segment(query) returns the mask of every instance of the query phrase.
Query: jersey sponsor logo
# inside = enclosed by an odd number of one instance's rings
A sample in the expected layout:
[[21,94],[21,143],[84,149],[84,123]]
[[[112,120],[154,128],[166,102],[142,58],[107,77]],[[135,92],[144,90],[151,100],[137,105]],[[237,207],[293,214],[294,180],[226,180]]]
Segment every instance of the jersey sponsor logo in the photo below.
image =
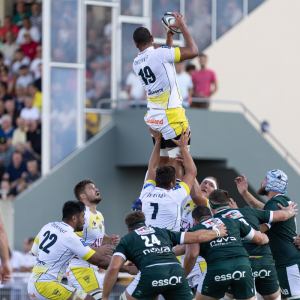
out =
[[262,278],[269,277],[271,272],[271,270],[267,270],[263,269],[262,270],[253,272],[252,274],[255,279],[257,277]]
[[85,241],[84,240],[80,240],[84,247],[85,246],[86,248],[87,245]]
[[173,276],[169,279],[160,280],[156,280],[152,281],[152,286],[156,287],[157,286],[165,286],[170,285],[174,286],[179,283],[182,283],[182,276],[176,277],[178,276]]
[[92,223],[95,227],[97,224],[94,220]]
[[88,283],[90,283],[90,275],[87,275],[82,278]]
[[171,47],[167,46],[163,46],[160,48],[166,48],[171,49]]
[[[147,95],[150,96],[156,94],[162,93],[163,92],[163,88],[160,88],[160,89],[152,91],[151,89],[148,90]],[[162,122],[161,124],[163,124]]]
[[139,235],[144,235],[148,234],[155,233],[155,230],[154,229],[150,227],[150,228],[145,226],[145,227],[140,228],[135,230],[135,232]]
[[61,294],[59,290],[57,289],[55,289],[52,294],[53,295],[57,296],[61,296]]
[[246,271],[235,271],[234,273],[230,274],[231,273],[227,274],[218,276],[215,276],[215,281],[225,281],[233,279],[234,280],[240,280],[240,279],[245,277],[245,275]]
[[289,295],[289,293],[288,289],[282,289],[281,287],[281,293],[284,295]]
[[148,183],[144,185],[144,189],[145,189],[150,186],[154,186],[154,184],[152,183]]
[[233,210],[228,212],[227,213],[222,215],[223,218],[228,217],[233,218],[231,219],[235,219],[243,217],[243,215],[237,210]]
[[177,185],[171,190],[176,190],[182,187],[181,185]]
[[164,247],[156,248],[152,248],[143,250],[143,254],[146,255],[152,253],[160,254],[167,253],[171,252],[171,249],[167,246],[162,246]]
[[224,245],[231,243],[236,242],[236,238],[234,237],[221,237],[223,238],[219,238],[210,242],[210,246],[212,247]]
[[202,223],[206,228],[210,228],[216,225],[217,226],[219,226],[223,224],[223,222],[218,218],[212,218],[210,219],[209,219]]
[[163,119],[159,120],[157,120],[153,118],[151,119],[147,119],[146,122],[148,124],[150,124],[163,125]]
[[29,293],[27,294],[31,297],[30,298],[35,300],[36,299],[37,299],[36,295],[34,293],[32,294]]

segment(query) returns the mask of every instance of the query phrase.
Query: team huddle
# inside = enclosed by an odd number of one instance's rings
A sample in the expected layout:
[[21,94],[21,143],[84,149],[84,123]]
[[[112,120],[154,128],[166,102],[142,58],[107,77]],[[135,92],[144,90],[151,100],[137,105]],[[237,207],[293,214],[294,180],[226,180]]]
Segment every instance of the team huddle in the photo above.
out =
[[[225,190],[220,189],[218,180],[211,176],[204,178],[200,184],[196,179],[197,169],[189,151],[191,134],[176,79],[174,63],[198,56],[198,50],[187,29],[183,16],[173,12],[176,23],[170,26],[180,29],[187,46],[173,48],[173,33],[168,30],[166,46],[154,50],[153,38],[148,30],[142,27],[136,29],[133,35],[134,43],[140,52],[133,64],[133,68],[145,88],[148,98],[148,112],[144,119],[149,128],[154,144],[142,190],[139,199],[125,219],[128,234],[121,238],[117,235],[106,236],[103,215],[96,209],[101,200],[99,191],[91,180],[86,179],[78,183],[73,190],[77,200],[64,202],[62,221],[47,224],[38,233],[31,251],[37,258],[28,285],[28,294],[33,299],[91,300],[96,299],[108,300],[120,272],[136,275],[119,300],[152,300],[163,299],[170,300],[255,299],[257,292],[266,300],[300,299],[300,244],[296,231],[296,205],[286,195],[288,176],[280,170],[268,171],[257,194],[267,196],[268,202],[264,205],[249,193],[246,177],[242,175],[234,180],[238,190],[249,206],[240,209]],[[98,268],[107,269],[104,280],[99,275]],[[61,279],[65,272],[70,285],[61,284]]]

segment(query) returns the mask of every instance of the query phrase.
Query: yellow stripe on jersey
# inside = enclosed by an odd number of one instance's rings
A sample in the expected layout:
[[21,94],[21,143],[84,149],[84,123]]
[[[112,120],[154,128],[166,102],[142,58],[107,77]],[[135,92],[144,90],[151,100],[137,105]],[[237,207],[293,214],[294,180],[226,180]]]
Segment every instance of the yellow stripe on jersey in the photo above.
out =
[[84,260],[88,260],[95,252],[95,251],[91,249],[84,257],[81,258]]
[[207,203],[207,207],[211,206],[209,205],[209,201],[206,197]]
[[39,294],[44,297],[48,299],[57,300],[67,300],[71,295],[73,293],[61,284],[55,281],[51,281],[53,282],[35,282],[35,286]]
[[145,184],[147,183],[151,183],[155,185],[156,187],[156,182],[152,180],[147,180],[146,179]]
[[176,256],[176,257],[182,266],[182,261],[180,256]]
[[83,233],[83,231],[81,232],[74,232],[81,237],[82,237]]
[[201,261],[200,263],[199,261],[199,266],[202,273],[202,275],[205,271],[207,267],[207,265],[206,261]]
[[182,108],[175,108],[171,109],[167,109],[165,110],[169,125],[170,126],[173,128],[177,136],[181,134],[183,128],[187,129],[189,127],[188,122],[188,120],[185,115],[185,110]]
[[181,55],[179,47],[175,47],[177,48],[174,48],[175,52],[175,57],[174,62],[179,62],[181,57]]
[[77,268],[71,267],[70,269],[72,272],[75,278],[79,283],[84,291],[87,293],[93,290],[100,288],[99,284],[96,277],[94,269],[92,267],[90,268],[83,267],[81,268]]
[[190,194],[190,190],[187,184],[181,181],[179,184],[180,185],[181,185],[185,188],[188,195]]
[[39,244],[39,238],[37,236],[34,241],[38,246]]

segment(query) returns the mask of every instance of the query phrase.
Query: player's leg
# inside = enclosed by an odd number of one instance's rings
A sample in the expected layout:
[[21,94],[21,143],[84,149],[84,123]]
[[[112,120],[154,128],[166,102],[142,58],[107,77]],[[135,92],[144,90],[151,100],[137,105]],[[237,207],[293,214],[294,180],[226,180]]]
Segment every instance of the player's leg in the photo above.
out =
[[281,290],[282,299],[289,299],[293,300],[300,299],[300,271],[299,273],[300,264],[296,264],[288,267],[279,267],[277,268],[277,272],[279,283]]

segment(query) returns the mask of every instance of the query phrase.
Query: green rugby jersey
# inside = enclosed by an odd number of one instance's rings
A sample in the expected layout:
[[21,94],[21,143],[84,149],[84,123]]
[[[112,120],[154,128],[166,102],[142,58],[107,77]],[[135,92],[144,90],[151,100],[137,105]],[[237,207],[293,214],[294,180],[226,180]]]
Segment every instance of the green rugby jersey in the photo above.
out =
[[128,234],[121,238],[120,242],[116,248],[114,255],[119,255],[123,257],[125,261],[128,260],[135,264],[138,269],[140,270],[150,265],[177,263],[179,264],[179,262],[172,250],[173,247],[184,242],[184,232],[175,233],[168,230],[155,227],[150,227],[144,226],[135,230],[128,233]]
[[192,232],[202,229],[208,229],[212,230],[213,226],[216,225],[218,226],[224,223],[227,228],[227,232],[228,236],[224,237],[220,237],[213,240],[209,242],[201,243],[200,246],[200,255],[205,259],[208,264],[221,260],[229,259],[235,257],[250,257],[242,244],[241,237],[246,237],[251,234],[252,230],[251,226],[239,221],[228,218],[223,218],[220,213],[216,213],[213,218],[207,219],[198,223],[192,228],[187,231]]
[[[293,243],[294,239],[297,235],[297,231],[296,218],[294,217],[282,222],[271,223],[271,227],[266,233],[268,236],[270,241],[269,243],[275,262],[276,267],[287,267],[295,264],[300,262],[300,252],[297,247]],[[284,207],[288,207],[290,199],[286,196],[282,194],[279,194],[269,200],[265,205],[264,210],[280,210],[277,204],[280,203]]]
[[[253,209],[248,206],[242,208],[234,209],[230,208],[219,211],[218,214],[220,213],[223,218],[228,217],[235,219],[250,225],[254,230],[260,231],[259,225],[264,223],[268,223],[272,222],[273,217],[273,213],[269,210],[263,211],[264,210]],[[247,251],[250,256],[257,256],[272,255],[270,247],[268,244],[262,245],[260,246],[256,244],[251,242],[252,241],[243,240],[243,245]]]

